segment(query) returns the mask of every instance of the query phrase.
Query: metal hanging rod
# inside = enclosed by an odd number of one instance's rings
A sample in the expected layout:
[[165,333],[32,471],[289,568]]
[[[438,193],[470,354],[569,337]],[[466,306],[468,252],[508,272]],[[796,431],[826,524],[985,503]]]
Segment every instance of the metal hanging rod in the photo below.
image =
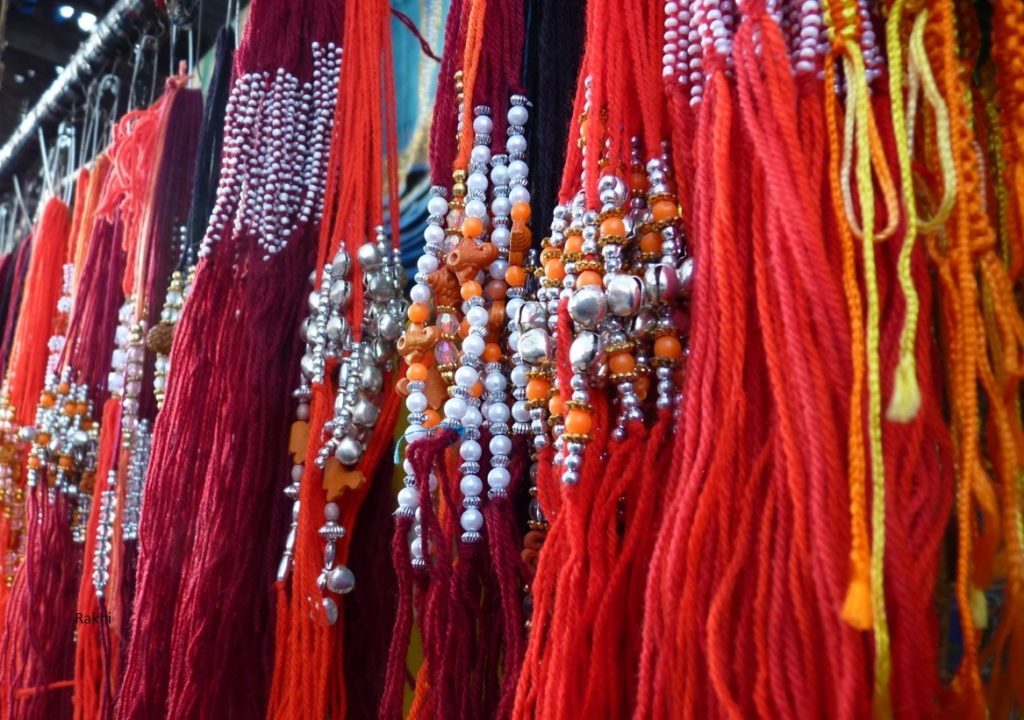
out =
[[85,88],[109,66],[110,60],[132,44],[133,36],[142,32],[147,22],[156,17],[159,11],[152,0],[119,0],[100,22],[47,90],[42,94],[34,108],[25,115],[11,136],[0,150],[0,185],[8,183],[18,161],[43,124],[62,119],[71,109],[74,102],[85,95]]

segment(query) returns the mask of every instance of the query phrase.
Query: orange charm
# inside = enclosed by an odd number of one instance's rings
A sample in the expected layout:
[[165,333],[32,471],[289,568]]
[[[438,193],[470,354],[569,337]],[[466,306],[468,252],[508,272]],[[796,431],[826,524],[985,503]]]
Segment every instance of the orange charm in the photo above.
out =
[[621,237],[625,236],[626,230],[625,225],[622,218],[613,215],[606,218],[600,223],[600,232],[603,237]]
[[428,371],[426,366],[421,363],[412,363],[407,367],[406,376],[410,381],[425,381],[427,378]]
[[522,267],[515,265],[510,265],[506,271],[505,279],[508,284],[514,287],[522,287],[526,282],[527,277],[526,272]]
[[576,287],[579,288],[590,285],[600,286],[602,283],[602,276],[597,272],[593,270],[584,270],[577,277]]
[[520,222],[525,222],[529,220],[531,215],[531,209],[529,203],[523,202],[516,202],[511,209],[511,217],[513,221]]
[[545,264],[544,269],[545,275],[547,279],[557,281],[562,280],[565,276],[565,270],[561,259],[556,258],[552,258]]
[[297,464],[304,462],[309,438],[309,425],[307,421],[297,420],[292,423],[291,428],[289,444],[289,451],[293,456],[293,462]]
[[618,352],[611,355],[608,360],[608,366],[612,373],[621,374],[630,372],[635,368],[636,364],[635,360],[632,354],[628,352]]
[[676,217],[678,214],[678,207],[676,203],[669,199],[662,199],[655,202],[652,208],[652,214],[656,222]]
[[528,400],[542,400],[547,399],[550,389],[550,384],[547,380],[540,378],[533,378],[529,380],[526,389],[526,396]]

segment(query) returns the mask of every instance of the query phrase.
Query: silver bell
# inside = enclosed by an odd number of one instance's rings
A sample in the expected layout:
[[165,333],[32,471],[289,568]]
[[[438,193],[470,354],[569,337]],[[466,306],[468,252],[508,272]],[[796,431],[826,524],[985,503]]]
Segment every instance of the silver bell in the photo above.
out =
[[570,362],[575,372],[582,374],[594,368],[602,360],[603,348],[599,335],[589,331],[582,331],[573,341],[570,347]]
[[607,314],[607,303],[603,289],[596,285],[586,285],[574,293],[568,304],[568,312],[578,326],[588,329],[595,329]]
[[547,332],[539,327],[527,331],[519,336],[517,350],[523,361],[531,365],[547,364],[552,356],[552,342]]
[[381,372],[377,367],[371,366],[367,366],[360,369],[359,374],[359,383],[362,390],[375,394],[381,390],[383,382],[383,376]]
[[339,307],[347,305],[351,295],[351,284],[345,280],[340,279],[334,281],[331,286],[329,298],[332,305]]
[[681,293],[688,295],[691,292],[695,273],[695,261],[693,257],[685,257],[676,268],[676,273]]
[[358,260],[361,266],[367,271],[376,270],[380,265],[382,261],[381,253],[376,245],[372,243],[366,243],[359,247],[357,254]]
[[352,591],[355,586],[355,578],[353,572],[347,567],[343,565],[339,565],[331,570],[328,575],[326,584],[328,589],[332,592],[339,594],[346,594]]
[[368,274],[366,282],[367,292],[372,299],[377,302],[387,302],[393,295],[393,288],[387,277],[382,273]]
[[534,328],[544,328],[546,321],[546,315],[545,310],[542,304],[536,301],[526,301],[521,304],[518,309],[515,316],[515,322],[518,326],[521,333]]
[[351,258],[347,251],[341,249],[336,255],[332,264],[332,268],[336,277],[342,277],[348,274],[351,267]]
[[303,355],[300,364],[302,375],[310,380],[314,380],[316,377],[316,367],[314,357],[311,355]]
[[616,274],[605,278],[608,309],[615,315],[619,317],[632,317],[638,313],[642,305],[644,287],[640,278],[632,275]]
[[401,323],[395,319],[393,315],[385,313],[380,317],[378,328],[380,334],[385,340],[394,341],[398,339],[402,333],[403,329]]
[[664,263],[659,263],[646,268],[644,279],[645,288],[649,298],[653,304],[667,304],[675,300],[679,292],[679,281],[674,267]]
[[379,408],[371,402],[364,396],[360,395],[356,403],[352,413],[354,424],[361,427],[371,427],[376,421],[379,415]]
[[347,436],[342,438],[335,453],[335,457],[344,465],[355,465],[360,459],[364,449],[358,441]]
[[346,321],[340,316],[334,315],[329,320],[326,328],[328,337],[334,341],[339,341],[344,336]]

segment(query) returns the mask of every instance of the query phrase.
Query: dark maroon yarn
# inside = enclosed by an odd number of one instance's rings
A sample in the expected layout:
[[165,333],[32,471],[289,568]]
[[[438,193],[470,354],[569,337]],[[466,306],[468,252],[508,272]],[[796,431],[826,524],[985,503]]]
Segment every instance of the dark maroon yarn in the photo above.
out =
[[388,661],[388,644],[382,640],[389,637],[395,625],[398,603],[397,577],[394,568],[385,559],[390,555],[391,529],[394,523],[392,481],[395,466],[390,462],[382,462],[377,468],[369,491],[352,529],[348,565],[355,575],[358,591],[346,596],[344,604],[344,621],[345,635],[343,644],[345,681],[349,689],[347,696],[347,717],[352,720],[377,718],[381,699],[383,695]]
[[12,344],[26,276],[31,255],[32,241],[31,236],[27,236],[20,243],[14,257],[10,282],[11,289],[6,301],[6,309],[2,317],[4,322],[2,338],[0,342],[0,366],[5,374]]
[[119,310],[124,300],[122,284],[126,255],[122,245],[123,226],[118,212],[113,223],[98,217],[93,226],[92,234],[66,335],[66,341],[60,366],[73,368],[75,381],[86,385],[97,416],[109,395],[107,380],[114,345]]

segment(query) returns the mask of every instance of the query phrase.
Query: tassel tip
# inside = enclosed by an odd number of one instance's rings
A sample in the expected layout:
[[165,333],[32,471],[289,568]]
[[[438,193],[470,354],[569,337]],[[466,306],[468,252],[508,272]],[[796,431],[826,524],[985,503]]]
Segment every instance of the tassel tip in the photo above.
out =
[[892,394],[886,414],[886,418],[891,422],[908,423],[915,419],[919,411],[922,401],[920,388],[916,376],[916,366],[912,354],[902,357],[895,371]]
[[870,630],[872,626],[871,591],[867,579],[853,578],[850,583],[841,613],[842,619],[851,626],[859,630]]

